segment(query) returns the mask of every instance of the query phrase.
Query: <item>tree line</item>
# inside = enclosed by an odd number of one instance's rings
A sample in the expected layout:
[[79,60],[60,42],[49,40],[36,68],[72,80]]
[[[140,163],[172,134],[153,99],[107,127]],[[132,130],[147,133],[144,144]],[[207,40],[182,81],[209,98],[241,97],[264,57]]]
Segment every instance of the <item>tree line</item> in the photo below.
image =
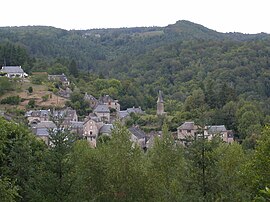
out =
[[194,140],[190,146],[186,147],[176,144],[171,135],[166,124],[163,125],[163,134],[161,138],[156,138],[153,147],[146,152],[141,150],[138,146],[130,141],[130,134],[124,126],[116,124],[111,137],[106,141],[99,141],[96,149],[91,148],[86,140],[79,140],[77,136],[60,128],[54,131],[50,131],[50,140],[52,144],[48,147],[40,140],[36,139],[27,129],[20,125],[0,119],[0,172],[0,193],[1,201],[255,201],[266,201],[270,199],[266,188],[270,186],[269,158],[270,138],[270,130],[268,126],[264,128],[262,135],[258,141],[254,150],[246,150],[238,143],[226,144],[216,138],[211,141],[200,139]]

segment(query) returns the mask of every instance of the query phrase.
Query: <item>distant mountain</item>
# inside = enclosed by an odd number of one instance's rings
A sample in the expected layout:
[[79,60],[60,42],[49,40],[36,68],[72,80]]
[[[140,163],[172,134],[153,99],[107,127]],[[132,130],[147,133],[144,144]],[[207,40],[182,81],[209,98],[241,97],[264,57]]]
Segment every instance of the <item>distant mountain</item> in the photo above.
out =
[[183,21],[178,21],[174,24],[163,27],[144,27],[109,29],[74,30],[69,31],[52,27],[40,26],[12,27],[4,27],[0,28],[0,42],[12,42],[26,47],[30,54],[35,57],[46,58],[50,60],[57,57],[69,58],[73,58],[79,61],[81,68],[85,68],[89,64],[96,60],[103,60],[112,59],[123,54],[141,54],[158,47],[181,41],[194,40],[227,40],[240,41],[259,40],[270,37],[266,34],[255,34],[253,35],[237,33],[220,33],[198,24],[182,20]]

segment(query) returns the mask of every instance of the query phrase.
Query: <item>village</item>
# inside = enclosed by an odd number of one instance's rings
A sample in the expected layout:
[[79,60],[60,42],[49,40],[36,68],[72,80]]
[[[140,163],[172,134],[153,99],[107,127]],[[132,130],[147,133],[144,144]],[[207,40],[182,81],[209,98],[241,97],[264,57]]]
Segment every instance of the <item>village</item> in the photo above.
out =
[[[58,110],[54,108],[48,109],[38,109],[28,110],[25,115],[32,132],[37,136],[35,137],[42,139],[47,145],[51,144],[49,136],[51,131],[57,130],[58,127],[64,128],[77,135],[82,139],[86,139],[92,147],[97,147],[99,138],[105,136],[110,137],[115,123],[117,121],[123,124],[129,119],[132,114],[141,115],[146,113],[139,107],[133,107],[122,110],[118,100],[114,99],[109,95],[104,95],[98,98],[96,98],[92,95],[85,92],[84,99],[93,110],[89,115],[80,120],[78,118],[77,111],[69,107]],[[231,143],[234,141],[234,136],[233,131],[229,130],[228,131],[224,125],[212,125],[201,127],[190,120],[183,123],[180,123],[177,131],[172,133],[176,143],[187,145],[193,140],[197,138],[204,138],[210,141],[212,139],[216,136],[219,136],[224,142]],[[162,137],[162,131],[153,131],[146,133],[141,129],[139,125],[134,125],[128,128],[130,135],[130,140],[145,150],[149,149],[154,143],[154,139],[157,137]],[[69,98],[72,92],[69,88],[70,82],[64,73],[59,75],[48,75],[48,80],[61,82],[61,84],[67,88],[58,92],[59,95],[66,98]],[[11,78],[25,78],[29,76],[27,75],[20,66],[4,66],[1,70],[1,75]],[[160,90],[157,96],[156,116],[161,118],[167,115],[164,109],[165,102],[161,91]]]

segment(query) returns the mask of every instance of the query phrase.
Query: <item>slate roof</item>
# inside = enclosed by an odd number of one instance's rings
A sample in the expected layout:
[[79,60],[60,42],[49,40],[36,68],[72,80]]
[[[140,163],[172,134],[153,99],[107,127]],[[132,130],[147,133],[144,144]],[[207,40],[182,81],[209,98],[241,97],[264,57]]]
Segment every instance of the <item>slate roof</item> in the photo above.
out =
[[125,111],[119,111],[118,113],[118,117],[121,119],[127,117],[129,114],[127,110],[123,110]]
[[137,114],[135,113],[140,114],[144,113],[140,107],[136,108],[134,107],[132,108],[127,108],[127,110],[126,110],[129,114],[133,112],[133,113]]
[[52,121],[43,121],[39,123],[36,125],[36,128],[47,128],[51,129],[56,128],[55,122],[54,124]]
[[96,113],[110,113],[110,111],[107,105],[103,104],[101,104],[97,105],[97,106],[94,110],[93,112]]
[[71,124],[71,128],[75,129],[78,128],[83,128],[83,126],[84,122],[80,122],[72,121],[69,123]]
[[50,110],[32,110],[27,112],[26,112],[25,116],[28,117],[32,116],[33,117],[48,117],[50,114]]
[[104,133],[111,134],[111,130],[113,129],[113,125],[111,124],[104,124],[100,129],[99,133],[102,133],[100,134]]
[[50,80],[54,80],[58,79],[62,82],[68,82],[68,80],[64,73],[60,74],[62,75],[48,75],[48,79]]
[[39,136],[49,136],[49,133],[47,128],[37,128],[35,132],[36,135]]
[[84,99],[86,100],[97,101],[97,100],[93,95],[85,93]]
[[109,95],[105,95],[99,98],[99,103],[103,104],[106,103],[113,102],[114,101]]
[[23,75],[24,72],[22,68],[20,67],[22,66],[3,66],[1,70],[2,72],[9,73],[22,73]]
[[196,130],[199,128],[193,123],[195,122],[184,122],[180,127],[179,125],[178,129],[185,130]]
[[227,131],[226,127],[223,125],[214,125],[212,126],[207,126],[208,133],[213,134],[215,134],[225,132]]
[[128,129],[130,132],[131,133],[137,137],[139,139],[141,139],[146,138],[146,134],[143,132],[145,131],[143,131],[137,127],[132,127]]

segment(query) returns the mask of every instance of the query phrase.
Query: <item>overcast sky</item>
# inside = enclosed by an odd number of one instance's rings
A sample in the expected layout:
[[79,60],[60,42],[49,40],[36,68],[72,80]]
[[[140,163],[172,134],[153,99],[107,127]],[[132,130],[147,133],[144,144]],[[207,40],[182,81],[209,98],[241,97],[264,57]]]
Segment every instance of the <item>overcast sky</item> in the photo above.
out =
[[13,26],[42,25],[51,26],[68,30],[73,29],[110,28],[145,26],[166,26],[174,23],[179,20],[188,20],[220,32],[229,32],[258,33],[263,32],[270,33],[270,0],[1,0],[0,26]]

